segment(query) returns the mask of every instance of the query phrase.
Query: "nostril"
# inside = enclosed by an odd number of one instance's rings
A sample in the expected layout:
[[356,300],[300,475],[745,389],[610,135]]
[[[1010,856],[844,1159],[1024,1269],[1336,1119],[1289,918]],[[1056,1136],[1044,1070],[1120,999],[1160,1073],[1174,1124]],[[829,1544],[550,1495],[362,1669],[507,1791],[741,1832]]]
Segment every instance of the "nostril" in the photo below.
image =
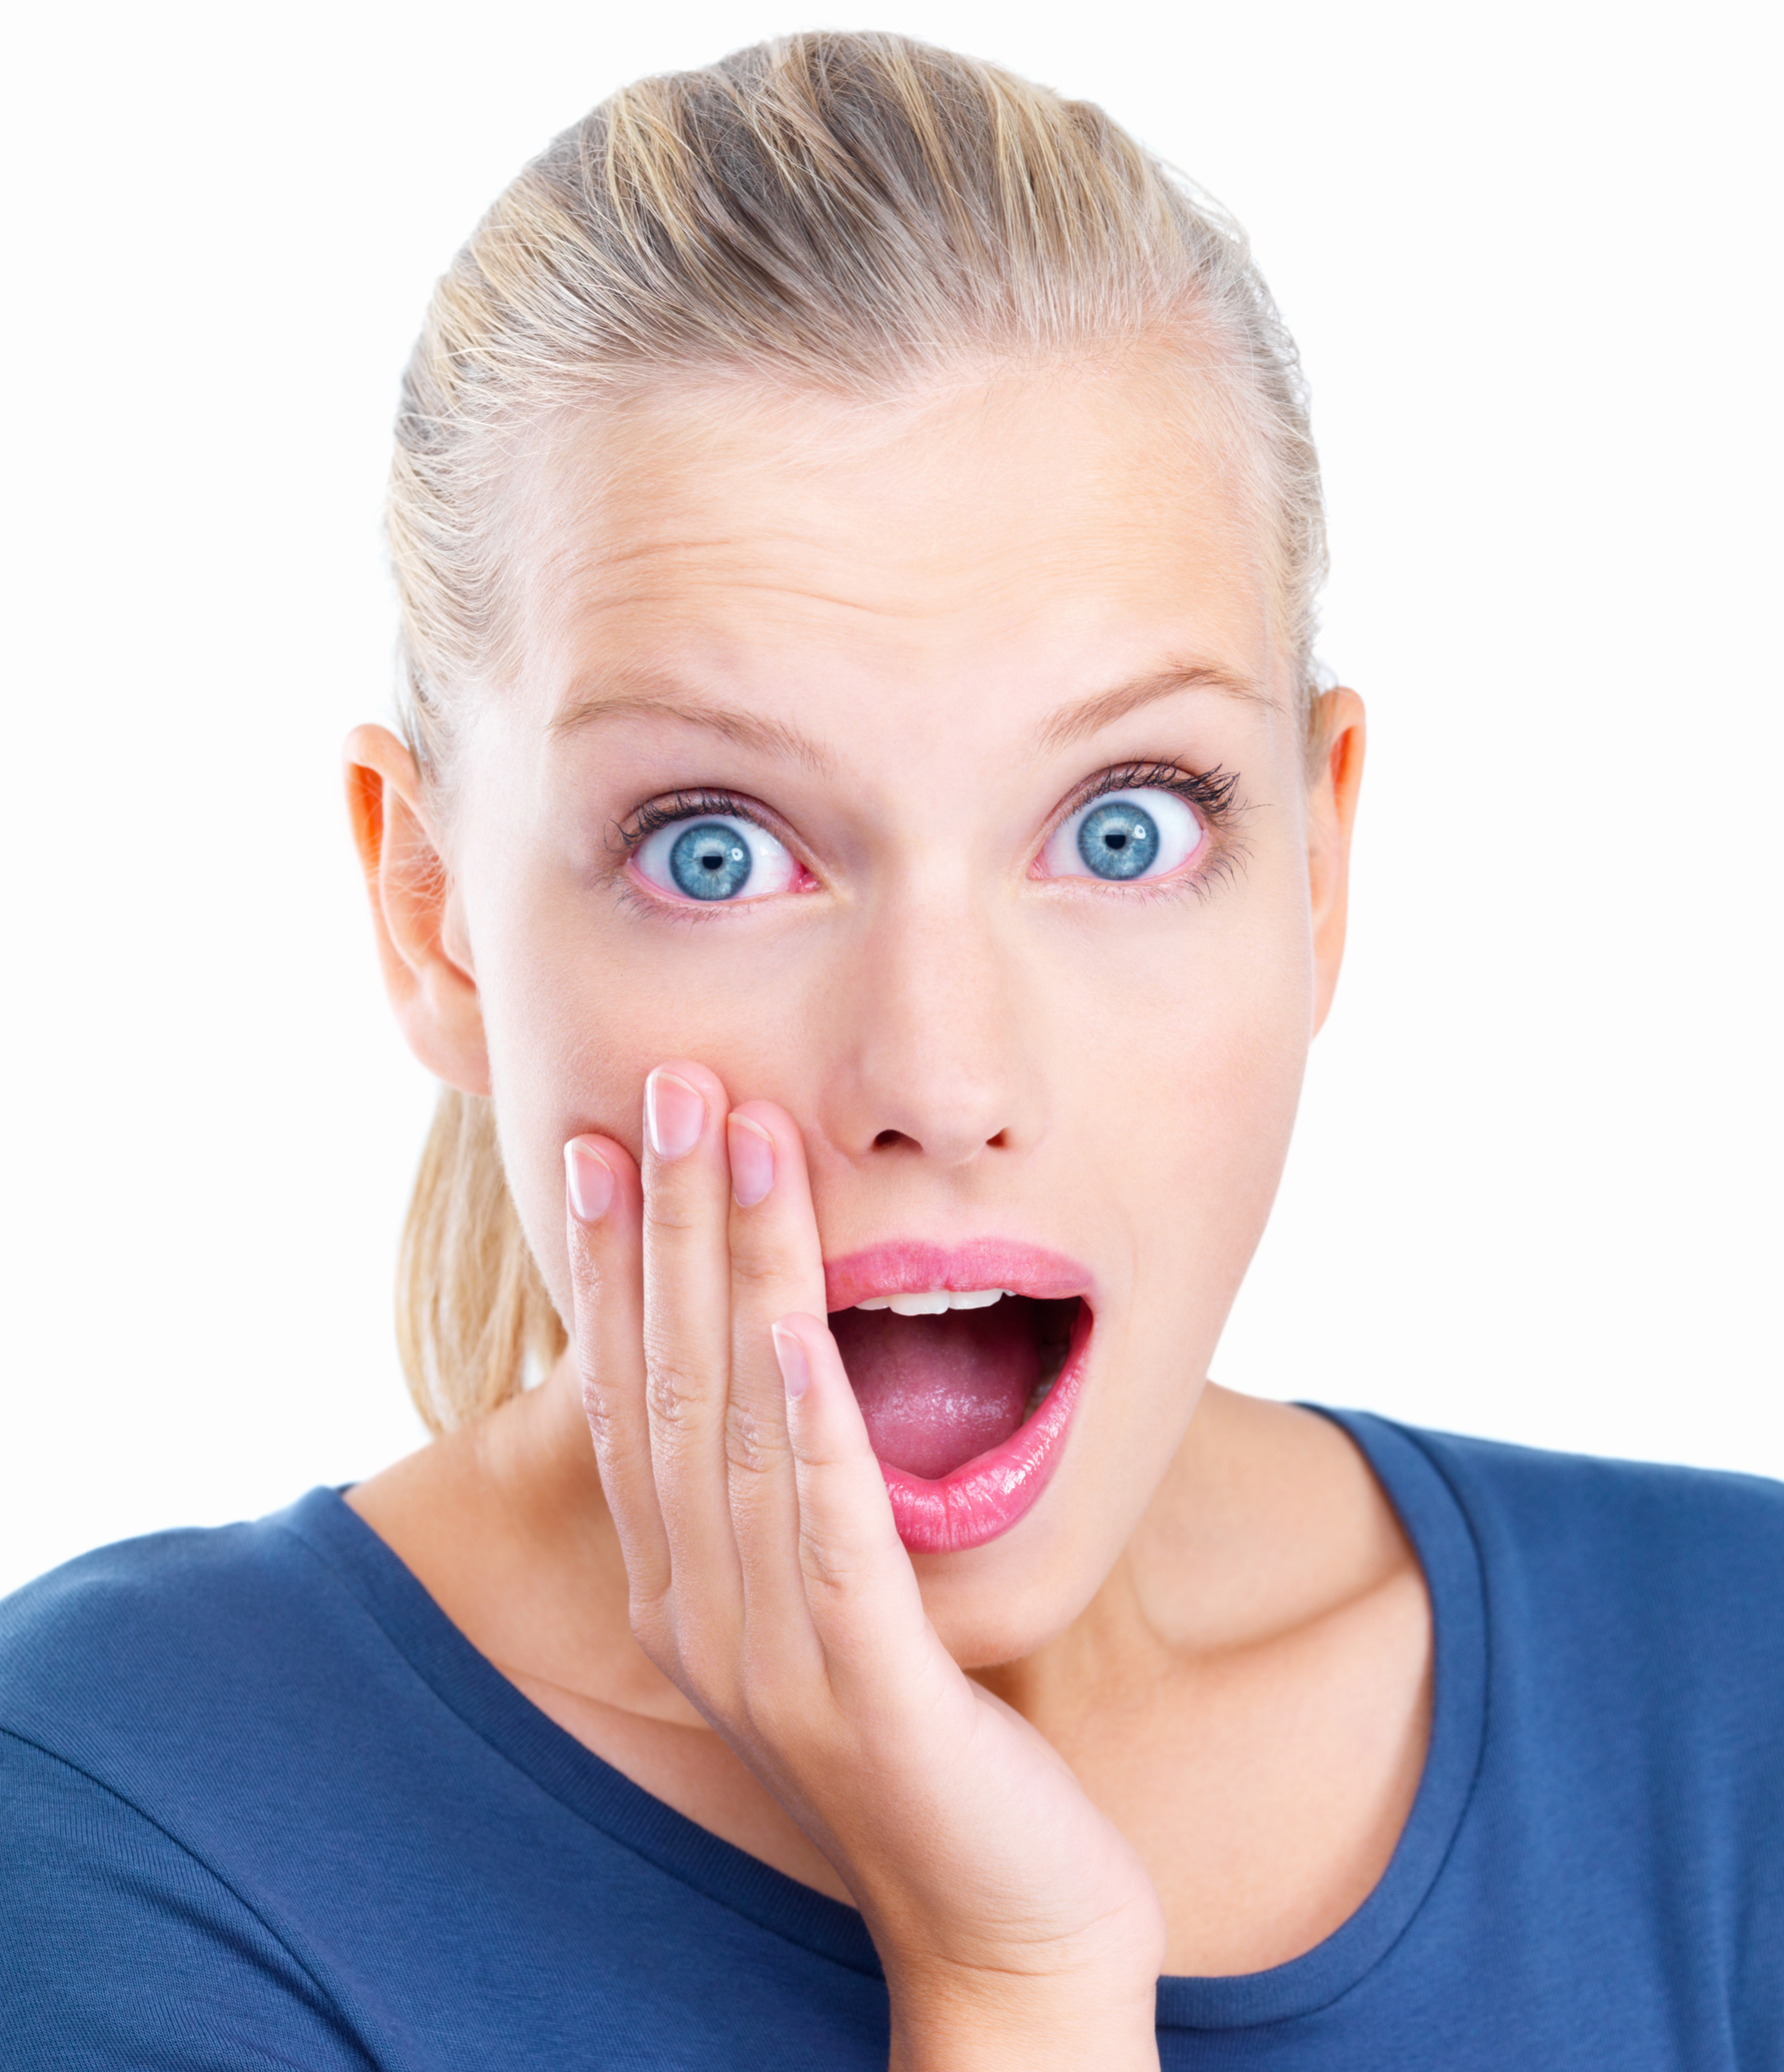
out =
[[906,1146],[917,1148],[914,1140],[904,1133],[895,1129],[889,1128],[880,1131],[874,1140],[874,1148],[879,1149]]

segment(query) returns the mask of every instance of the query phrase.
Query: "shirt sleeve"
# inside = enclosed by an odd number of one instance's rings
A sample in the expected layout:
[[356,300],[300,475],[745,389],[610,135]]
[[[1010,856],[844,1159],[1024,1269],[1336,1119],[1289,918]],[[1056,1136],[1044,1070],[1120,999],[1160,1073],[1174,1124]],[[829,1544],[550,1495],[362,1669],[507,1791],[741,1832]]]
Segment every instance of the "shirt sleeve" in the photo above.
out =
[[357,2043],[319,1985],[245,1900],[143,1813],[78,1768],[0,1729],[0,2057],[10,2072],[375,2072],[374,2062]]

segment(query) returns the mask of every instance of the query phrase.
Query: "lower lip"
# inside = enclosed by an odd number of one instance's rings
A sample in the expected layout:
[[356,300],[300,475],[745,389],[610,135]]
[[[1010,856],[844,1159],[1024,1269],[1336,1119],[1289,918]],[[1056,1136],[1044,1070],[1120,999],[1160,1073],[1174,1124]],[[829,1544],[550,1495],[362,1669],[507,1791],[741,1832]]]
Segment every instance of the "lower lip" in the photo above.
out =
[[901,1542],[912,1552],[954,1552],[984,1544],[1010,1529],[1034,1505],[1054,1470],[1079,1393],[1093,1321],[1088,1304],[1081,1302],[1061,1371],[1039,1408],[1004,1443],[968,1461],[943,1478],[928,1480],[880,1462]]

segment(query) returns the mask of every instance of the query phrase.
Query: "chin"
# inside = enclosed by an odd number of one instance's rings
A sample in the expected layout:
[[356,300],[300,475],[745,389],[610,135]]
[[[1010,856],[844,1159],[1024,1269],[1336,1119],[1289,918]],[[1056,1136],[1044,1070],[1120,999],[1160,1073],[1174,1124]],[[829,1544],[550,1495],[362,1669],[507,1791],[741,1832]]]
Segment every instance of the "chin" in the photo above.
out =
[[1022,1534],[962,1554],[912,1556],[926,1614],[946,1650],[964,1670],[987,1669],[1031,1656],[1066,1629],[1099,1589],[1131,1521],[1117,1525],[1106,1517],[1082,1521],[1083,1530],[1065,1529],[1039,1537]]
[[1147,1421],[1144,1446],[1124,1427],[1151,1391],[1135,1382],[1148,1371],[1163,1378],[1175,1361],[1136,1358],[1131,1335],[1114,1327],[1109,1299],[1088,1269],[1061,1253],[1010,1240],[987,1238],[950,1246],[897,1240],[827,1262],[831,1327],[842,1353],[931,1620],[950,1653],[965,1667],[991,1666],[1030,1653],[1068,1625],[1099,1587],[1141,1514],[1185,1426],[1197,1391],[1173,1388]]

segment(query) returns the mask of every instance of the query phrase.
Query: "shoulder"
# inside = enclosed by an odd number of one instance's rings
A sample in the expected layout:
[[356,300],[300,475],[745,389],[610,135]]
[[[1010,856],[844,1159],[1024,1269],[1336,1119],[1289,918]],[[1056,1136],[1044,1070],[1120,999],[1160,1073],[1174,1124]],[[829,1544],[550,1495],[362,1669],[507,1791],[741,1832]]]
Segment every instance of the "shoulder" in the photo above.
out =
[[1784,1482],[1745,1474],[1551,1451],[1401,1426],[1397,1427],[1437,1468],[1479,1530],[1511,1532],[1526,1559],[1566,1567],[1616,1554],[1620,1573],[1639,1571],[1651,1582],[1713,1570],[1725,1579],[1746,1578],[1784,1603]]
[[195,1743],[210,1743],[252,1713],[264,1718],[295,1696],[365,1620],[343,1575],[317,1552],[303,1527],[339,1500],[320,1489],[273,1518],[224,1527],[166,1532],[97,1549],[39,1578],[0,1602],[0,1727],[109,1783],[152,1767],[157,1754],[187,1760]]
[[1551,1696],[1566,1687],[1581,1705],[1627,1708],[1650,1726],[1727,1749],[1743,1742],[1779,1770],[1784,1738],[1784,1483],[1753,1475],[1583,1456],[1394,1426],[1423,1455],[1452,1493],[1478,1550],[1488,1617],[1502,1668],[1518,1666]]
[[8,2067],[155,2063],[207,2072],[296,2064],[358,2072],[370,2065],[299,1946],[278,1923],[257,1872],[272,1855],[254,1828],[285,1775],[314,1752],[305,1737],[323,1716],[316,1691],[353,1654],[357,1614],[344,1582],[292,1526],[306,1508],[337,1501],[320,1491],[279,1518],[211,1530],[171,1532],[103,1548],[51,1572],[0,1602],[0,1857],[14,1874],[0,1879],[0,1965],[24,2014],[8,2033]]

